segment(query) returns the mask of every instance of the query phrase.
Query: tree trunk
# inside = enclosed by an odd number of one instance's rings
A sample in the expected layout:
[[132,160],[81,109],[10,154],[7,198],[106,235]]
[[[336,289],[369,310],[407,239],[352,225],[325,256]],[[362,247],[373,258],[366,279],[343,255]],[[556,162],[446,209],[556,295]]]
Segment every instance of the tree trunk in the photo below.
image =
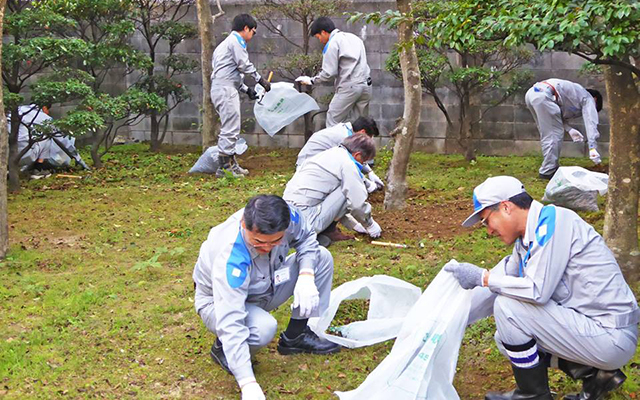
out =
[[99,130],[93,133],[93,142],[91,148],[91,156],[94,168],[99,169],[97,168],[102,168],[103,164],[101,160],[100,151],[99,153],[100,148],[100,144],[102,143],[103,134],[100,133],[103,132]]
[[[413,28],[411,24],[405,22],[398,27],[398,43],[410,43],[410,47],[405,45],[400,53],[400,62],[402,73],[405,99],[403,117],[399,131],[395,137],[394,151],[387,177],[387,181],[384,205],[386,210],[400,209],[404,207],[407,189],[406,175],[414,138],[417,132],[420,120],[422,93],[417,54],[412,41],[413,37]],[[397,9],[404,14],[410,12],[410,0],[397,0]]]
[[160,125],[159,125],[157,112],[153,111],[150,115],[150,151],[155,152],[159,152],[161,147],[160,134]]
[[202,107],[203,111],[202,130],[202,144],[203,150],[216,144],[220,123],[210,98],[212,65],[211,65],[214,48],[215,38],[213,32],[213,20],[209,0],[196,0],[197,8],[198,22],[201,44],[201,68],[203,88],[203,100]]
[[472,121],[470,98],[466,95],[461,99],[460,110],[460,130],[459,135],[460,139],[460,143],[464,150],[465,160],[470,161],[475,160],[475,152],[472,140],[472,126],[471,119]]
[[640,94],[630,70],[621,67],[609,65],[605,67],[605,79],[610,115],[610,157],[608,195],[605,213],[604,236],[606,243],[614,253],[627,279],[635,282],[640,276],[640,253],[638,245],[638,207],[640,184]]
[[[7,253],[9,245],[8,236],[8,220],[7,187],[7,172],[8,150],[8,137],[7,124],[4,110],[3,93],[0,91],[0,259],[4,259]],[[6,0],[0,0],[0,33],[3,29],[3,23]],[[2,41],[0,41],[0,55],[2,51]],[[0,71],[2,68],[0,59],[0,61]]]
[[18,140],[20,125],[21,123],[19,113],[19,106],[14,106],[11,111],[11,132],[9,132],[8,144],[9,144],[8,166],[9,174],[9,191],[14,193],[20,191],[19,161]]

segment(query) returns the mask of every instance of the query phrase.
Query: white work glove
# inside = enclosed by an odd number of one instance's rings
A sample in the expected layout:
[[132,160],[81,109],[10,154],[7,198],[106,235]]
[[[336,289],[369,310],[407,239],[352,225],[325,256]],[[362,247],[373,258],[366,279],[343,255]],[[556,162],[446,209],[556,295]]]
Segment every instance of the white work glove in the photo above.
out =
[[294,300],[291,308],[295,308],[299,307],[300,317],[305,318],[309,318],[314,310],[316,309],[319,303],[319,294],[315,282],[313,273],[309,272],[301,272],[296,283],[294,290]]
[[577,130],[573,128],[569,130],[568,133],[574,142],[583,142],[584,140],[584,136]]
[[384,182],[372,171],[368,174],[368,178],[376,184],[377,188],[378,189],[382,189],[384,186]]
[[297,82],[299,82],[303,84],[304,85],[313,85],[313,83],[312,79],[308,76],[300,76],[294,80]]
[[591,148],[589,151],[589,157],[594,163],[595,164],[599,164],[601,163],[601,159],[600,155],[596,149],[595,148]]
[[255,381],[242,385],[241,392],[242,395],[241,400],[267,400],[259,384]]
[[380,237],[382,231],[380,225],[372,219],[372,221],[371,225],[366,228],[366,230],[370,237],[375,239],[376,238]]
[[366,187],[367,192],[370,193],[374,192],[377,188],[377,185],[372,181],[366,178],[364,178],[364,183]]

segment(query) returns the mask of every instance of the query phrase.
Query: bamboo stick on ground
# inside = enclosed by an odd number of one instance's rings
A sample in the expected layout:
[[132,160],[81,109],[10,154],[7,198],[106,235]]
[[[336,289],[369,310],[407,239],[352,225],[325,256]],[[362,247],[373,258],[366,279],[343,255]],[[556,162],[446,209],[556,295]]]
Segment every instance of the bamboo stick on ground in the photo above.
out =
[[372,241],[371,244],[372,244],[380,246],[388,247],[403,248],[407,248],[407,245],[389,242]]

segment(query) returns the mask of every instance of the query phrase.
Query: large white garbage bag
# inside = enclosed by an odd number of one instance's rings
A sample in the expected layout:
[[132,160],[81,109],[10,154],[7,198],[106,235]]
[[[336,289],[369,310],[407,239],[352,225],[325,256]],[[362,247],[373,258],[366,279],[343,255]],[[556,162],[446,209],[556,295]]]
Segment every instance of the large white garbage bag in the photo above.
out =
[[[421,290],[416,286],[399,279],[383,275],[378,275],[371,277],[365,277],[342,284],[331,292],[330,303],[327,309],[320,317],[309,319],[309,325],[313,331],[321,337],[349,348],[355,348],[370,345],[395,338],[400,330],[405,317],[421,296]],[[366,321],[358,321],[336,328],[340,333],[342,337],[325,333],[343,300],[370,299],[369,308]]]
[[[451,273],[441,270],[406,317],[392,350],[388,355],[357,389],[347,392],[335,392],[341,400],[357,399],[376,400],[414,400],[418,399],[441,400],[460,399],[452,384],[455,373],[459,350],[469,314],[472,291],[463,289]],[[448,263],[458,263],[454,259]]]
[[[256,101],[254,105],[254,115],[259,125],[272,137],[280,130],[308,112],[315,110],[319,110],[319,106],[313,98],[307,94],[298,92],[292,83],[282,82],[276,82],[271,85],[271,90],[265,94],[261,101]],[[261,95],[261,86],[256,85],[258,93]]]
[[608,174],[590,171],[581,167],[573,166],[571,167],[560,167],[549,182],[546,188],[542,201],[551,203],[575,210],[594,211],[598,211],[597,196],[606,194],[608,186]]

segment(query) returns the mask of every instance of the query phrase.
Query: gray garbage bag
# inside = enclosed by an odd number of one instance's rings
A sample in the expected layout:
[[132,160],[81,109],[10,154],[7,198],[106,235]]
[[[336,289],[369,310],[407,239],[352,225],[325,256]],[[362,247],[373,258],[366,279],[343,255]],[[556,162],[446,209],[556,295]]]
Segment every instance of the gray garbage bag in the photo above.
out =
[[[189,171],[190,174],[197,173],[215,174],[215,173],[218,168],[218,146],[212,146],[205,150],[205,151],[199,158],[194,165]],[[238,138],[236,145],[236,155],[241,155],[249,148],[244,138]]]
[[560,167],[549,182],[546,188],[542,201],[551,203],[574,210],[593,211],[598,211],[597,196],[606,194],[608,186],[608,175],[603,173],[593,172],[581,167],[574,166],[572,167]]

